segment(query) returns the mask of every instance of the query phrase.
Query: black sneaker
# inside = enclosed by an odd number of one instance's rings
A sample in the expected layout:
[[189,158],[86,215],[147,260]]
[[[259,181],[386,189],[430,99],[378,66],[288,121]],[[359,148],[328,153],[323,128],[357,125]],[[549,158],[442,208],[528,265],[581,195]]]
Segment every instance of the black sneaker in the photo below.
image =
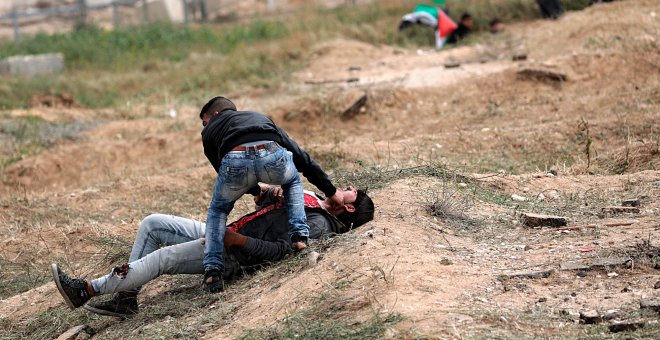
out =
[[124,318],[138,313],[139,311],[136,292],[120,292],[115,294],[111,299],[98,302],[90,302],[84,305],[83,308],[91,312],[102,315],[112,316]]
[[70,277],[59,269],[58,264],[54,263],[51,266],[52,275],[56,285],[60,293],[69,307],[73,309],[80,307],[91,298],[87,290],[87,281],[83,279],[75,279]]
[[222,275],[219,270],[214,269],[205,272],[204,279],[202,283],[202,289],[208,292],[215,293],[224,291],[224,284],[222,279]]

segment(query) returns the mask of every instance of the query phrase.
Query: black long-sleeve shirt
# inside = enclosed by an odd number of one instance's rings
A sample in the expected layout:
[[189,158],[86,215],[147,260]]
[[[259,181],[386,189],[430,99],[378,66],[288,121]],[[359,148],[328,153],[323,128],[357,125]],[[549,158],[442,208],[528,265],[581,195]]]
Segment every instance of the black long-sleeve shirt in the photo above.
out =
[[301,149],[295,141],[290,138],[284,130],[279,127],[269,118],[261,113],[250,111],[241,111],[225,110],[212,117],[201,133],[205,154],[217,173],[223,156],[234,147],[245,143],[264,140],[273,140],[292,153],[294,165],[307,179],[327,196],[331,197],[335,194],[336,188],[318,163],[311,158],[308,153]]

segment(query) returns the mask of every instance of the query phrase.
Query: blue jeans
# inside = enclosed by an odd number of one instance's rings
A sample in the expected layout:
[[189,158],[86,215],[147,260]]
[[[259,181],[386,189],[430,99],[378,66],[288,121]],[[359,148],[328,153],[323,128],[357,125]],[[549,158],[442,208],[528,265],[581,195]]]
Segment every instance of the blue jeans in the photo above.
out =
[[283,188],[289,219],[289,238],[295,235],[309,237],[309,229],[306,220],[302,182],[293,162],[292,154],[274,142],[265,144],[266,148],[261,150],[231,151],[224,156],[220,165],[212,199],[208,212],[206,223],[206,243],[203,264],[206,271],[217,268],[221,273],[224,269],[222,255],[224,250],[223,241],[225,234],[227,216],[233,208],[235,201],[259,182],[279,185]]

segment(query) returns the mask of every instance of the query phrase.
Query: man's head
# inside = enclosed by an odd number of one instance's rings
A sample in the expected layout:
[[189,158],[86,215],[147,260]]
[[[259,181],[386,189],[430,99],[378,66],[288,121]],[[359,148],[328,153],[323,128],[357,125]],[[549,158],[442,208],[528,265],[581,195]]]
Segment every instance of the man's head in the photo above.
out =
[[351,229],[356,228],[374,219],[374,204],[370,197],[367,195],[366,190],[357,190],[351,186],[350,186],[345,189],[337,189],[340,190],[344,190],[344,205],[343,210],[338,212],[335,215],[342,223]]
[[235,104],[230,100],[226,98],[221,96],[217,96],[208,101],[202,108],[199,115],[202,122],[203,126],[206,126],[211,118],[221,112],[227,110],[237,110]]
[[494,34],[500,32],[504,29],[504,23],[498,19],[496,17],[489,22],[489,31]]
[[463,26],[469,29],[472,29],[474,25],[473,19],[471,15],[467,12],[465,12],[461,17],[460,21]]

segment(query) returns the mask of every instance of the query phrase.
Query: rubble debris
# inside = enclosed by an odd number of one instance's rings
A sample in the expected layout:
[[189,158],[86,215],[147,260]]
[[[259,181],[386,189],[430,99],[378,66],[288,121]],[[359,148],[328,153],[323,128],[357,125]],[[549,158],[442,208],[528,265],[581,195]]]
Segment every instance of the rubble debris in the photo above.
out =
[[657,281],[654,286],[654,289],[660,289],[660,281]]
[[519,79],[527,80],[542,81],[548,82],[557,83],[563,82],[567,80],[567,76],[565,74],[553,71],[538,69],[527,68],[519,71],[517,73]]
[[626,321],[624,322],[620,322],[614,323],[608,326],[609,331],[615,333],[625,331],[634,331],[644,327],[646,322],[642,321]]
[[509,279],[521,278],[522,279],[538,279],[547,278],[553,274],[555,270],[551,269],[549,270],[533,272],[529,272],[509,274],[504,274],[499,276],[500,281],[503,281]]
[[637,207],[617,206],[610,206],[602,208],[602,212],[605,213],[609,213],[613,214],[620,213],[639,213],[640,209]]
[[6,58],[0,61],[0,74],[16,75],[23,76],[32,77],[40,75],[53,74],[61,73],[64,69],[64,55],[61,53],[49,53],[51,54],[29,55],[19,55]]
[[558,176],[558,171],[556,167],[554,166],[553,166],[549,169],[548,173],[554,175],[554,176]]
[[512,61],[523,61],[527,59],[527,54],[523,52],[521,52],[513,54],[512,59]]
[[592,262],[591,266],[592,268],[597,267],[617,267],[615,266],[632,267],[632,259],[629,257],[620,257],[612,256],[614,257],[600,258],[596,259]]
[[512,194],[511,197],[512,200],[515,201],[519,202],[523,202],[527,201],[527,198],[523,196],[515,194]]
[[583,323],[588,324],[596,324],[602,322],[602,316],[595,310],[589,310],[585,311],[581,311],[580,314],[580,318]]
[[629,199],[623,200],[621,205],[625,207],[638,207],[640,204],[640,200],[637,198],[633,198]]
[[82,335],[82,339],[86,337],[82,334],[86,334],[88,337],[90,332],[92,334],[92,330],[90,326],[86,324],[82,324],[84,325],[79,325],[71,328],[65,332],[60,335],[57,339],[58,340],[72,340],[76,339],[80,336]]
[[460,62],[453,61],[449,61],[444,64],[444,67],[449,69],[450,68],[456,68],[461,66]]
[[567,221],[566,217],[537,214],[527,213],[522,214],[522,223],[529,227],[537,227],[541,226],[558,227],[567,225]]
[[341,119],[346,120],[354,118],[355,116],[364,111],[364,107],[367,101],[367,95],[362,92],[356,100],[354,97],[352,101],[351,99],[352,104],[349,108],[344,111],[340,116]]
[[658,312],[660,315],[660,300],[643,300],[641,301],[640,302],[640,309],[647,309]]
[[558,228],[555,230],[560,231],[567,231],[583,229],[588,228],[594,228],[598,227],[594,224],[588,224],[590,225],[575,226]]

